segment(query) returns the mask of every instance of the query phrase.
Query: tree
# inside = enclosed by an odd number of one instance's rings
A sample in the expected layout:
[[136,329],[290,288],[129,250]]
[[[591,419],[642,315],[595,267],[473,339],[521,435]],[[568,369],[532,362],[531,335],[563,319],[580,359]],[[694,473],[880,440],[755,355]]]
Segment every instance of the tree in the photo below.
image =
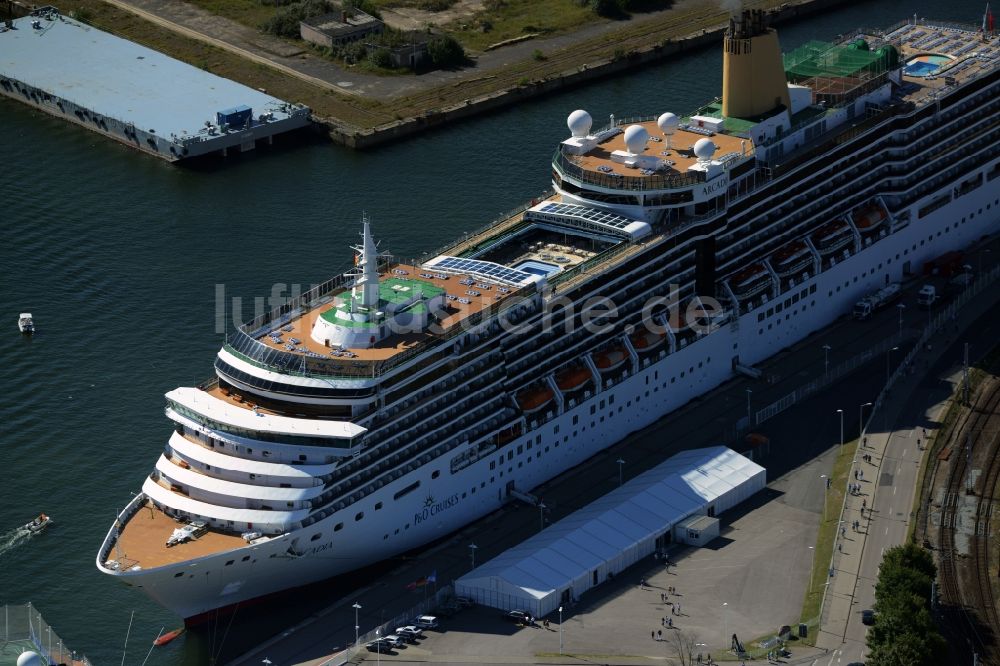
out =
[[698,637],[692,633],[688,633],[678,629],[668,629],[667,632],[666,642],[668,646],[668,650],[681,666],[691,666],[697,663],[696,657],[698,642]]
[[461,66],[465,64],[467,60],[465,52],[463,48],[459,42],[449,35],[436,35],[429,40],[428,45],[428,53],[434,65],[440,68],[453,68]]

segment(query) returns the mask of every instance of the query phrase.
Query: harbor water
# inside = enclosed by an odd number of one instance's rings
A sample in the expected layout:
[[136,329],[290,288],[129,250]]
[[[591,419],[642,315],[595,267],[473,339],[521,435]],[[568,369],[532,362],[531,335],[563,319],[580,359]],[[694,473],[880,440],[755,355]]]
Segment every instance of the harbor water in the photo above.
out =
[[[347,266],[365,212],[383,251],[415,259],[548,189],[552,150],[567,134],[565,118],[574,108],[588,109],[598,126],[615,117],[689,111],[721,92],[721,49],[713,48],[678,57],[675,61],[539,100],[364,154],[308,141],[243,155],[220,166],[174,167],[0,97],[0,304],[0,369],[4,385],[0,413],[0,603],[33,603],[66,641],[96,664],[121,663],[127,632],[130,638],[123,663],[140,665],[159,630],[180,627],[180,619],[95,568],[95,554],[116,513],[138,491],[169,436],[163,393],[208,378],[236,297],[242,300],[242,315],[252,316],[255,302],[324,280]],[[296,603],[248,610],[154,651],[148,664],[206,664],[239,654],[295,616],[330,601],[336,590],[326,589]],[[888,26],[913,15],[978,24],[985,5],[980,1],[879,0],[857,4],[779,29],[786,51],[810,39],[831,39],[858,26]],[[13,530],[43,511],[56,521],[43,535],[18,539]],[[18,312],[33,312],[38,334],[22,338],[15,325]]]

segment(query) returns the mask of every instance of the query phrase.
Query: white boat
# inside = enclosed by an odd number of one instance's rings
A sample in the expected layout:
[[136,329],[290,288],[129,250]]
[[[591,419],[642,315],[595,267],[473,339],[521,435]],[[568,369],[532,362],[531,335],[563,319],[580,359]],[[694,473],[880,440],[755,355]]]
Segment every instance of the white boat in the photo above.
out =
[[[354,269],[231,331],[214,360],[215,377],[196,387],[179,387],[165,394],[170,435],[139,493],[111,526],[95,557],[98,569],[135,587],[192,623],[224,607],[350,572],[446,537],[731,379],[737,365],[754,366],[848,313],[858,299],[946,251],[963,247],[1000,228],[1000,132],[1000,39],[977,45],[975,66],[962,68],[948,87],[911,86],[901,69],[866,68],[847,78],[841,70],[789,90],[774,34],[758,12],[747,12],[727,30],[724,67],[740,60],[768,90],[749,101],[763,105],[793,94],[773,109],[746,108],[740,87],[695,112],[702,126],[679,121],[672,113],[592,132],[589,114],[577,110],[568,119],[570,135],[552,155],[553,194],[516,215],[471,234],[417,265],[380,261],[369,223],[365,220]],[[772,274],[766,263],[777,238],[805,239],[831,220],[845,220],[865,201],[879,202],[879,232],[836,261],[818,261],[798,247],[788,261],[816,264],[795,281]],[[556,242],[562,255],[589,257],[556,273],[521,270],[543,261],[540,252]],[[669,172],[645,167],[662,157],[648,139],[657,132],[670,139],[672,167]],[[177,523],[204,522],[201,537],[165,548]],[[643,320],[670,321],[654,338],[638,337]],[[856,232],[827,229],[819,237],[835,245]],[[731,132],[721,115],[733,107],[744,114]],[[718,297],[727,300],[708,317],[699,309]],[[830,91],[829,78],[858,85]],[[584,305],[611,300],[614,310]]]
[[42,531],[54,521],[50,517],[43,513],[28,523],[21,527],[22,530],[29,533],[36,534]]
[[32,314],[30,313],[22,313],[19,315],[18,328],[22,334],[33,334],[35,329]]

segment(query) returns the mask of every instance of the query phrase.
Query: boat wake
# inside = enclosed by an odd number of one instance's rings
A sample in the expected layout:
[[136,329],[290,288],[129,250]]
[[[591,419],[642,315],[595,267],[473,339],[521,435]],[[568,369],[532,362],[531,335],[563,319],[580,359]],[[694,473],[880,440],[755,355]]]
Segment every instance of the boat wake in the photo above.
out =
[[18,527],[0,535],[0,557],[17,548],[30,538],[31,533],[23,528]]

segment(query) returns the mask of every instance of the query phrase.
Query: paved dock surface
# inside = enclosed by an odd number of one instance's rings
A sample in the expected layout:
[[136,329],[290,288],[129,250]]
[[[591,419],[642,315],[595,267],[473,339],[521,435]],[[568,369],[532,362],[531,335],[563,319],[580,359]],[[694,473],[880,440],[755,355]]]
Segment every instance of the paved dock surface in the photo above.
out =
[[[387,662],[661,664],[671,648],[662,618],[670,618],[679,630],[696,637],[705,654],[721,655],[734,632],[746,643],[774,634],[781,625],[797,625],[808,581],[824,494],[822,475],[830,473],[840,440],[839,408],[844,410],[846,439],[858,436],[858,405],[874,400],[902,353],[878,356],[858,371],[762,425],[758,430],[771,438],[770,453],[758,461],[768,469],[769,488],[735,510],[722,516],[722,537],[707,548],[672,550],[670,570],[651,557],[587,594],[563,616],[563,645],[566,656],[559,656],[558,614],[549,617],[551,627],[517,629],[501,620],[498,610],[479,608],[461,612],[418,644],[378,658]],[[618,486],[618,458],[625,459],[624,476],[629,479],[683,449],[719,444],[721,434],[745,414],[748,387],[755,410],[784,396],[837,364],[903,332],[903,351],[927,321],[927,313],[915,306],[915,293],[927,280],[916,278],[906,285],[902,325],[896,307],[879,313],[872,321],[858,322],[844,318],[759,366],[770,381],[734,379],[533,492],[550,507],[553,522]],[[449,582],[471,569],[469,544],[476,543],[476,562],[481,563],[540,530],[538,509],[514,504],[478,522],[258,648],[232,663],[318,664],[343,662],[342,652],[354,642],[354,602],[362,604],[359,623],[362,633],[419,602],[423,593],[406,591],[406,583],[436,570],[439,583]],[[789,663],[837,664],[861,659],[865,628],[860,623],[860,609],[870,607],[871,587],[882,547],[902,539],[912,498],[915,448],[911,430],[895,426],[887,433],[877,418],[868,438],[871,447],[889,446],[887,460],[879,453],[877,463],[894,477],[877,496],[877,517],[866,540],[855,541],[839,559],[818,648],[795,647]],[[909,423],[921,426],[934,419],[951,386],[937,377],[951,375],[964,339],[950,331],[933,340],[933,352],[917,359],[932,371],[926,380],[902,383],[888,405],[886,424]],[[1000,312],[989,312],[970,329],[974,347],[984,352],[1000,321]],[[968,325],[977,312],[988,311],[997,289],[968,305],[959,324]],[[982,258],[985,271],[999,255],[1000,245],[990,254],[971,253],[970,261]],[[680,594],[659,597],[670,586]],[[880,478],[874,468],[866,477]]]

